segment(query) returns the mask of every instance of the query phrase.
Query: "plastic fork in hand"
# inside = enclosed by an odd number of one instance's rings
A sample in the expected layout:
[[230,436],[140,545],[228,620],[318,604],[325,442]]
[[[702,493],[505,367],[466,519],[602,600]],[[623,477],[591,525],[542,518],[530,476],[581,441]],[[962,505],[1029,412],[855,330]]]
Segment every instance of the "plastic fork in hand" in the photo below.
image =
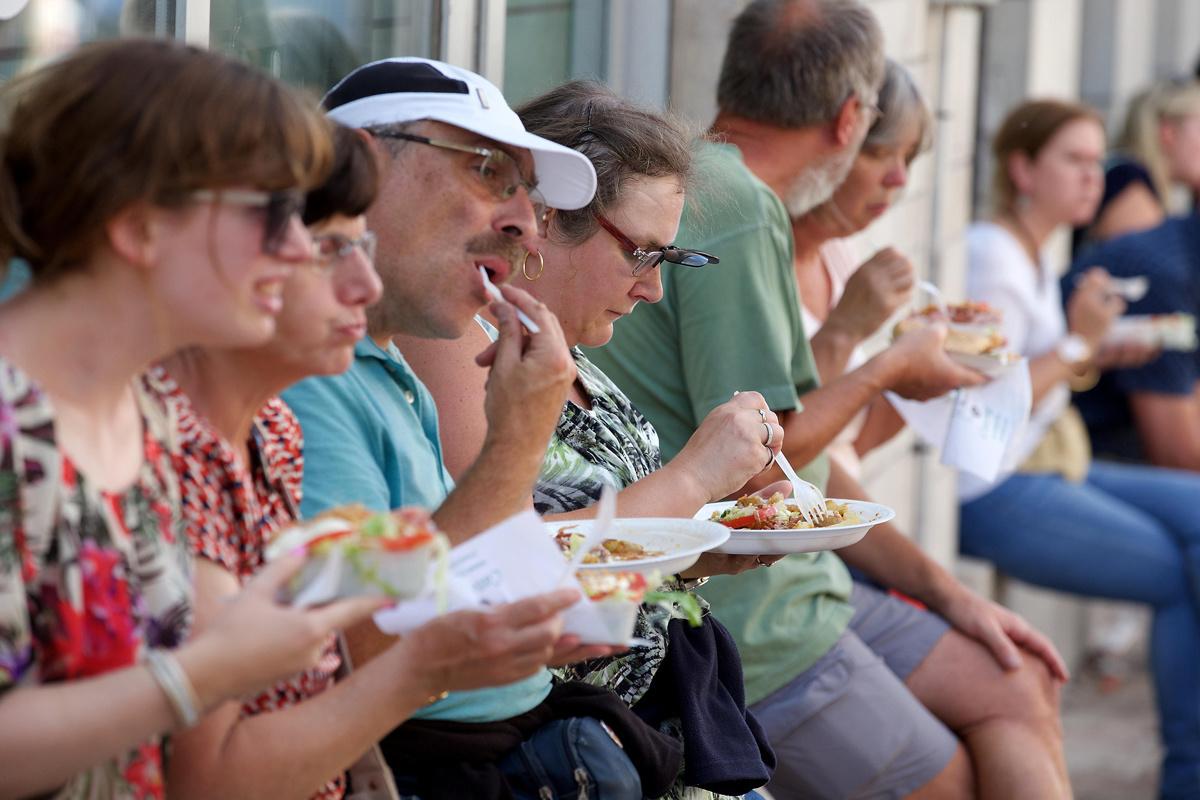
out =
[[824,495],[818,487],[800,478],[781,451],[774,454],[774,460],[791,483],[793,488],[793,498],[800,510],[801,516],[813,526],[819,525],[829,514]]
[[[499,303],[508,303],[508,301],[490,279],[485,268],[479,265],[479,271],[481,275],[484,288],[492,299]],[[531,334],[536,334],[540,333],[540,327],[520,309],[513,305],[518,319]]]
[[951,320],[947,304],[943,295],[936,285],[929,281],[923,280],[919,280],[917,283],[918,288],[928,294],[947,322]]

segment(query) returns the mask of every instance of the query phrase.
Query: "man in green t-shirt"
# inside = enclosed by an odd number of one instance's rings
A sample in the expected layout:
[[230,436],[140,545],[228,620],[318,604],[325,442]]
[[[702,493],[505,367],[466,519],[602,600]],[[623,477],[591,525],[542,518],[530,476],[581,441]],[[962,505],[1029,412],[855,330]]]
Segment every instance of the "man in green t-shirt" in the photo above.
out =
[[[907,335],[858,369],[822,387],[801,319],[790,220],[827,199],[847,172],[868,129],[883,68],[881,33],[871,13],[854,0],[755,0],[734,21],[720,80],[718,112],[712,131],[724,144],[702,144],[694,190],[687,204],[677,241],[722,256],[719,268],[663,271],[664,300],[639,306],[592,358],[624,390],[659,431],[664,460],[675,455],[708,412],[739,389],[763,394],[787,431],[783,449],[807,479],[830,487],[834,496],[863,496],[859,487],[821,452],[856,413],[885,389],[922,400],[983,379],[951,362],[942,351],[945,330],[930,329]],[[1057,721],[1057,682],[1066,672],[1052,646],[1016,616],[968,591],[890,526],[877,526],[863,542],[840,553],[876,582],[918,598],[939,614],[929,613],[854,580],[838,556],[828,553],[789,556],[767,570],[713,578],[701,592],[736,638],[743,659],[747,697],[780,758],[769,789],[778,797],[904,796],[920,789],[940,796],[968,796],[977,784],[1009,796],[1060,797],[1069,793]]]

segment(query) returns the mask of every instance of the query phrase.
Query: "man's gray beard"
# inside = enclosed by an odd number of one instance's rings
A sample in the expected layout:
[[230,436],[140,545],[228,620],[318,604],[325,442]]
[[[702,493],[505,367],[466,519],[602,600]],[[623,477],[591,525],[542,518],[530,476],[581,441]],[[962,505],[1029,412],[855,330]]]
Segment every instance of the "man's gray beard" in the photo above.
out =
[[852,167],[858,151],[858,147],[848,147],[843,151],[831,156],[801,172],[788,188],[784,200],[789,216],[793,219],[797,219],[831,198],[843,181]]

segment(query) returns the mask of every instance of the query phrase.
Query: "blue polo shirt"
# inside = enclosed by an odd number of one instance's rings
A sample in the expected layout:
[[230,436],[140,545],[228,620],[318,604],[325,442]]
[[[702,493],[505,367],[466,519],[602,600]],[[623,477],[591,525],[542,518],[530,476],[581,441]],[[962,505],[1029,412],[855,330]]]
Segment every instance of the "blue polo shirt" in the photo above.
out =
[[[1122,277],[1144,275],[1149,278],[1149,290],[1144,298],[1129,305],[1127,314],[1152,314],[1182,312],[1200,316],[1200,215],[1168,219],[1157,228],[1116,238],[1085,250],[1075,261],[1063,281],[1063,297],[1068,298],[1079,275],[1094,265],[1103,267],[1111,274]],[[1105,372],[1092,390],[1076,396],[1076,402],[1088,426],[1097,454],[1138,459],[1142,457],[1128,400],[1131,393],[1187,395],[1192,393],[1200,377],[1200,352],[1165,351],[1160,357],[1140,367]]]
[[[308,378],[282,393],[301,423],[304,441],[303,517],[308,517],[339,504],[358,503],[375,510],[387,510],[411,504],[436,509],[455,486],[443,463],[436,409],[432,396],[410,368],[393,343],[384,350],[368,337],[357,343],[353,365],[342,375]],[[525,713],[542,702],[550,691],[550,673],[544,669],[530,678],[502,687],[456,693],[415,713],[414,717],[469,722],[492,722]]]

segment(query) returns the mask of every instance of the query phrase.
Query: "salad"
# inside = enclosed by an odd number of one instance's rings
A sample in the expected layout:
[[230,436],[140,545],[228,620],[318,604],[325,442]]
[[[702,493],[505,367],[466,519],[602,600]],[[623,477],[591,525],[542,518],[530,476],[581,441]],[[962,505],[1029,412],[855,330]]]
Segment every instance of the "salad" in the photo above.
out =
[[850,523],[858,523],[862,521],[846,504],[826,499],[827,516],[815,526],[806,521],[801,514],[799,507],[792,502],[786,500],[781,493],[775,493],[768,500],[754,494],[740,497],[733,506],[712,514],[711,519],[733,529],[756,530],[791,530],[817,527],[821,528]]

